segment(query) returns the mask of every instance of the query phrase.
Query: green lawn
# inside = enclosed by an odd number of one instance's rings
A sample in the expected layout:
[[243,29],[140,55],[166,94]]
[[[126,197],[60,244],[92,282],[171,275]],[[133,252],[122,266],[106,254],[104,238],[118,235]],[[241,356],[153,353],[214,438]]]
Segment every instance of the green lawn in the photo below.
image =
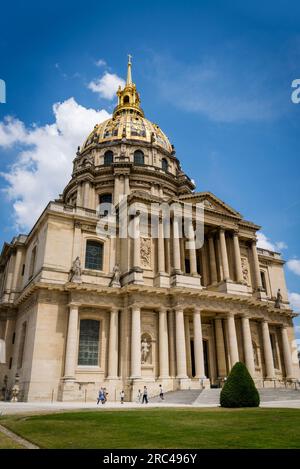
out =
[[0,431],[0,449],[18,449],[23,448],[22,446],[15,442],[11,439],[6,436],[2,433]]
[[296,409],[177,409],[165,409],[125,410],[105,410],[39,415],[27,417],[21,416],[5,417],[1,419],[1,424],[34,443],[43,448],[224,448],[300,448],[300,410]]

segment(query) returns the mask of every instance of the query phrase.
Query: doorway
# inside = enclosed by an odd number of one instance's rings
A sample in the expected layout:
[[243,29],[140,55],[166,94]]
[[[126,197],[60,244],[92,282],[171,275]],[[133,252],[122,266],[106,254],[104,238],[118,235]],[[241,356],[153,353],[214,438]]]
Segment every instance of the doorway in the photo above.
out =
[[[209,378],[209,374],[208,351],[208,342],[207,340],[203,340],[203,347],[204,365],[205,375],[208,379]],[[196,374],[195,367],[194,346],[194,341],[192,338],[190,342],[191,356],[191,366],[192,376],[193,378]]]

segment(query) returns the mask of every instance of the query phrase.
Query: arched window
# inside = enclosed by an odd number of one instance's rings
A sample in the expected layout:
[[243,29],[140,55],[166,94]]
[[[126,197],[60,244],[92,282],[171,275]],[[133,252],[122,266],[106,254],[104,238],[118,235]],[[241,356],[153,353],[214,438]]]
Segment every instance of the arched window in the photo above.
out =
[[142,151],[138,150],[137,149],[134,153],[134,164],[139,165],[143,165],[144,163],[144,155]]
[[96,320],[86,319],[80,321],[79,349],[78,354],[78,365],[85,366],[98,366],[99,362],[99,336],[100,322]]
[[162,170],[166,172],[168,172],[168,163],[167,159],[163,158],[162,161]]
[[126,104],[130,102],[129,96],[127,95],[125,95],[123,101],[124,104]]
[[101,270],[103,269],[103,244],[96,241],[90,240],[88,240],[86,244],[85,266],[86,269]]
[[104,165],[107,166],[112,164],[113,162],[113,152],[109,150],[104,154]]

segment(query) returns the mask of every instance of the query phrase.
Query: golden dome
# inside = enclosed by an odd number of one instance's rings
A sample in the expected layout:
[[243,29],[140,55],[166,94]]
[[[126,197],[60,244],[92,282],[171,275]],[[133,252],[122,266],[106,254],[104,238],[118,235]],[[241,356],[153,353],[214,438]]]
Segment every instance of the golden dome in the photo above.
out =
[[141,116],[124,112],[96,126],[92,132],[88,137],[83,147],[84,151],[88,147],[92,145],[108,142],[115,142],[127,139],[132,141],[152,143],[161,147],[165,150],[171,153],[172,151],[172,147],[167,137],[159,127],[145,118]]
[[158,146],[171,153],[173,149],[167,137],[159,127],[145,118],[143,111],[140,106],[140,98],[135,85],[132,81],[131,74],[131,61],[129,56],[127,76],[126,84],[123,90],[119,87],[117,92],[118,104],[114,110],[113,117],[100,124],[96,125],[84,144],[82,149],[84,150],[91,146],[108,142],[120,142],[124,139],[132,141],[150,143]]

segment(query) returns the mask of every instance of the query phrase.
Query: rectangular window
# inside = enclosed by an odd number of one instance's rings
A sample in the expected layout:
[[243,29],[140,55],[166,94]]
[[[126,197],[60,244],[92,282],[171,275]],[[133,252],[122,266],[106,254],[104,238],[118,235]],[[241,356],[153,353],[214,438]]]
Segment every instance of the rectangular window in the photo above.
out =
[[24,265],[23,263],[22,268],[21,276],[24,276],[25,268],[25,263]]
[[97,366],[99,361],[99,332],[100,322],[96,320],[81,320],[80,323],[79,351],[78,356],[78,365],[85,366]]
[[12,367],[12,362],[13,358],[11,357],[10,356],[9,365],[9,369],[13,368]]
[[26,334],[27,324],[25,321],[22,325],[22,329],[21,332],[19,349],[18,360],[18,368],[21,368],[23,364],[23,360],[25,344]]
[[85,268],[89,269],[98,270],[102,270],[103,266],[103,244],[96,241],[87,241],[86,247]]

